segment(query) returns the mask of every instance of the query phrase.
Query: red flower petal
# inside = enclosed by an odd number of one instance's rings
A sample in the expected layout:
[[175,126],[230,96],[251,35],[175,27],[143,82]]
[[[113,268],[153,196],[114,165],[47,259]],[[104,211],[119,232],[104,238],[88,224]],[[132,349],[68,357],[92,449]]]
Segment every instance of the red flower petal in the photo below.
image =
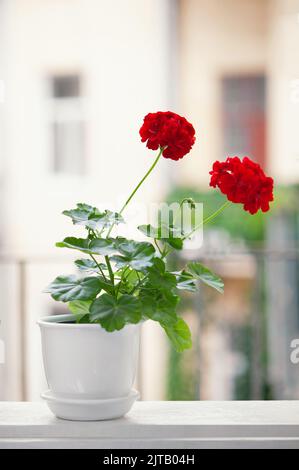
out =
[[178,160],[184,157],[191,149],[195,141],[195,131],[192,125],[184,118],[175,113],[169,111],[165,112],[160,111],[155,113],[150,113],[146,116],[145,116],[143,124],[139,131],[142,142],[147,142],[146,144],[149,149],[156,150],[160,147],[166,147],[163,151],[163,157],[174,160]]
[[265,213],[270,209],[269,202],[273,200],[273,178],[266,176],[260,165],[245,157],[241,161],[239,157],[228,157],[225,162],[216,161],[213,165],[212,171],[210,171],[211,178],[210,182],[210,186],[219,188],[222,193],[226,195],[229,201],[243,204],[244,210],[254,214],[260,209]]

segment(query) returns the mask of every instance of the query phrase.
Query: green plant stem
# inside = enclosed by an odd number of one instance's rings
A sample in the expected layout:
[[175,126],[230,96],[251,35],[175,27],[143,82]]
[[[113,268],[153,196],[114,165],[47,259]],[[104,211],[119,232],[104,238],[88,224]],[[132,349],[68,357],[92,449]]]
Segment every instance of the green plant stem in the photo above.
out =
[[[179,210],[175,215],[174,219],[172,223],[173,227],[175,227],[178,218],[179,216],[181,220],[182,218],[182,207],[185,202],[190,200],[190,198],[185,197],[180,203]],[[192,210],[194,209],[192,208],[191,208]]]
[[[162,153],[165,148],[166,147],[160,147],[160,149],[156,158],[154,162],[146,173],[134,189],[124,204],[118,214],[122,214],[125,209],[140,187],[149,175],[153,170],[161,157]],[[106,239],[110,236],[112,230],[115,224],[112,224],[107,234]]]
[[[122,214],[125,209],[128,205],[140,187],[153,170],[161,157],[162,153],[165,148],[166,147],[160,147],[158,154],[155,160],[149,169],[134,189],[122,207],[119,213],[120,214]],[[106,263],[108,268],[110,278],[113,285],[114,285],[114,275],[109,258],[108,256],[105,256]],[[106,238],[110,238],[109,237],[115,224],[112,224],[110,228],[107,233]]]
[[124,271],[123,274],[123,280],[126,281],[130,274],[130,270],[127,275],[126,272],[129,268],[129,266],[127,266]]
[[91,257],[96,264],[102,275],[106,282],[107,282],[107,279],[101,267],[94,256],[91,253],[90,255]]
[[111,282],[113,285],[114,287],[114,275],[111,265],[110,261],[108,256],[106,254],[105,259],[107,265],[110,278]]
[[[222,206],[209,216],[205,219],[197,226],[190,232],[181,239],[184,240],[188,238],[196,231],[202,226],[205,225],[210,222],[214,219],[221,213],[229,206],[232,204],[230,201],[226,201]],[[162,257],[163,258],[164,258],[170,254],[170,253],[175,249],[171,248],[167,251],[166,249],[166,251]]]
[[156,158],[154,162],[151,166],[147,172],[134,189],[130,195],[121,209],[119,213],[122,214],[125,209],[138,190],[145,180],[153,170],[157,164],[161,156],[164,149],[165,148],[160,148],[160,149]]
[[221,213],[229,206],[232,204],[230,201],[226,201],[222,206],[209,216],[205,219],[189,233],[183,237],[183,241],[184,240],[189,237],[202,226],[205,225],[210,222],[214,219]]
[[141,286],[143,282],[147,277],[149,275],[145,275],[144,278],[141,278],[139,273],[138,272],[137,270],[136,272],[138,279],[138,283],[135,285],[130,293],[131,296],[140,286]]
[[122,284],[122,282],[124,282],[126,278],[125,276],[128,269],[129,269],[128,265],[123,271],[121,275],[119,284],[118,285],[116,288],[116,296],[117,298]]
[[130,293],[131,296],[140,286],[141,286],[143,282],[147,277],[147,274],[143,279],[139,280],[139,281],[133,288]]
[[161,255],[162,255],[162,252],[159,246],[156,237],[154,240],[154,243],[158,250]]
[[[215,218],[228,207],[231,203],[230,201],[226,201],[222,206],[209,216],[200,224],[187,235],[183,238],[185,239],[192,235],[195,231],[203,225],[204,225],[210,222]],[[139,281],[130,293],[132,295],[137,289],[141,287],[148,277],[148,275],[145,275],[144,278]],[[162,260],[164,258],[173,251],[174,251],[174,248],[170,248],[167,252],[167,250],[163,253],[161,253]]]

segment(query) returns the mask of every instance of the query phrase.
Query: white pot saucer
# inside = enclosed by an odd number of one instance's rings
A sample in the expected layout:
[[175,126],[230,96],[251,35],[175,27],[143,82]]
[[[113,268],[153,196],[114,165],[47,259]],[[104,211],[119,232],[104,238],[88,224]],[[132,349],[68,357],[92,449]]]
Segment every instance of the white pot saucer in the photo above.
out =
[[119,418],[126,414],[131,408],[133,404],[140,396],[136,390],[131,390],[128,396],[124,397],[109,399],[103,399],[99,400],[95,399],[87,400],[61,398],[57,398],[49,389],[40,395],[46,402],[51,411],[59,418],[77,421],[89,421],[106,420]]

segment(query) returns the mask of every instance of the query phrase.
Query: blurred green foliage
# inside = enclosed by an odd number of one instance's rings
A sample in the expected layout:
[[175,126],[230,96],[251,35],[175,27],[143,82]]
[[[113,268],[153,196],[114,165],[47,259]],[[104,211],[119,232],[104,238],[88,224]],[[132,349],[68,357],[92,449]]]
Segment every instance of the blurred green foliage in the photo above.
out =
[[[235,239],[242,239],[250,243],[263,242],[265,238],[267,221],[271,217],[278,211],[293,212],[299,210],[299,185],[285,187],[281,186],[275,189],[275,199],[271,206],[271,210],[267,213],[258,212],[254,216],[244,211],[240,205],[233,205],[229,207],[214,220],[210,225],[224,229]],[[175,187],[169,194],[166,199],[167,203],[179,202],[188,197],[193,198],[195,202],[199,202],[203,203],[204,218],[208,216],[218,209],[226,200],[225,196],[218,191],[213,190],[201,191],[188,187]]]
[[[240,205],[232,205],[211,222],[211,226],[226,230],[234,240],[239,239],[243,240],[252,246],[257,245],[262,245],[265,240],[267,224],[270,218],[281,212],[290,216],[295,222],[299,233],[298,215],[299,211],[299,185],[281,186],[275,188],[274,201],[271,205],[271,211],[264,213],[260,211],[253,216],[243,210]],[[190,374],[190,367],[185,367],[186,355],[180,355],[174,351],[170,351],[169,362],[169,369],[167,385],[167,400],[195,400],[199,398],[196,383],[200,378]],[[248,366],[235,381],[235,399],[251,399],[251,378],[252,374],[251,367],[252,341],[252,325],[246,325],[234,332],[234,343],[237,351],[242,354]],[[188,187],[174,187],[165,200],[169,203],[180,202],[185,198],[193,198],[195,202],[203,203],[203,215],[205,219],[220,207],[227,199],[218,191],[212,190],[202,191]],[[264,380],[262,393],[263,399],[272,399],[271,388],[267,381],[267,374],[268,360],[266,346],[262,350],[261,365],[264,372]],[[265,312],[264,286],[260,286],[262,299],[260,307],[263,318],[262,322],[266,323]],[[183,297],[181,305],[182,312],[186,307],[188,299]],[[266,345],[266,325],[263,325],[263,344]],[[172,259],[172,263],[176,263],[176,259]],[[262,285],[265,279],[262,275]]]
[[186,366],[187,357],[188,353],[180,353],[176,352],[172,347],[169,351],[169,361],[167,383],[167,390],[166,392],[167,400],[196,400],[196,379],[195,374],[192,373],[192,368]]

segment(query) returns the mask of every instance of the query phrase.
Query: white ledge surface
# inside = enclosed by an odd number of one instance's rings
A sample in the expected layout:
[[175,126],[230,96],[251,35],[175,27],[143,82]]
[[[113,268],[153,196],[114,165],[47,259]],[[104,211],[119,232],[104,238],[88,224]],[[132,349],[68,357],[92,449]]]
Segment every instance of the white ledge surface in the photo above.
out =
[[98,422],[73,422],[55,418],[44,403],[36,402],[0,402],[0,449],[9,448],[99,448],[110,449],[117,448],[132,449],[177,448],[181,449],[202,448],[299,448],[299,401],[239,401],[223,402],[209,401],[187,402],[148,402],[136,402],[129,414],[122,419]]

